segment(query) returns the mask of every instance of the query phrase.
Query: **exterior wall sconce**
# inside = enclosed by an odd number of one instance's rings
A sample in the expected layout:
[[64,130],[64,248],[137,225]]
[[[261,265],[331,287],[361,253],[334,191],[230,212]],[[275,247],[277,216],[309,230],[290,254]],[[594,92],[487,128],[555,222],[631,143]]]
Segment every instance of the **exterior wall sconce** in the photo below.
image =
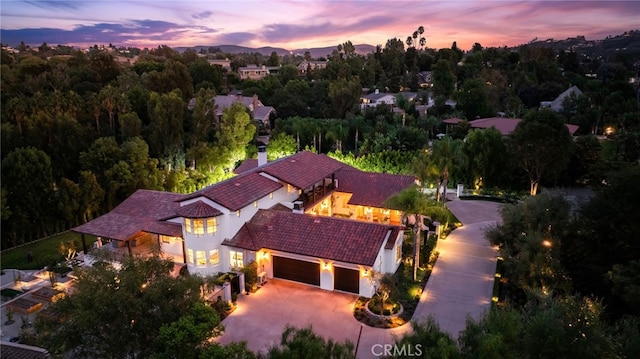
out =
[[272,191],[269,195],[270,199],[273,199],[273,193]]
[[326,270],[330,270],[331,265],[327,262],[326,262],[324,263],[323,264],[323,269]]
[[239,217],[240,217],[240,210],[237,210],[236,212],[236,216]]
[[262,258],[264,259],[268,259],[269,256],[268,251],[267,253],[266,251],[262,253]]

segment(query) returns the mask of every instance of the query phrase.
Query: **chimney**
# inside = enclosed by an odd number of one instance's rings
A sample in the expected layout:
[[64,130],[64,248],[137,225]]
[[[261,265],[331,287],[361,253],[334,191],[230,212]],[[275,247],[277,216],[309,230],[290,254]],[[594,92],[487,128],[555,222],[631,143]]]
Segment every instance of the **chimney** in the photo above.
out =
[[375,90],[375,94],[379,94],[379,89],[376,88]]
[[294,201],[293,203],[293,207],[292,212],[294,213],[303,214],[304,212],[303,202],[301,201]]
[[258,166],[262,166],[266,164],[267,162],[267,156],[266,147],[265,145],[261,145],[257,147],[258,151]]

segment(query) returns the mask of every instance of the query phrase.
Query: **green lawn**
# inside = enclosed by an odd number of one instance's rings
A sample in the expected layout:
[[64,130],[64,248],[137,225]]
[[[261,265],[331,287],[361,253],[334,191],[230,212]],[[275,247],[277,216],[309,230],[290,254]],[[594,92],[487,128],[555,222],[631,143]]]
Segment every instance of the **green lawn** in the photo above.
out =
[[[32,243],[16,248],[7,250],[2,252],[0,262],[1,269],[18,269],[25,270],[42,269],[53,260],[60,259],[64,259],[59,250],[59,246],[61,242],[75,241],[77,251],[82,251],[82,246],[81,235],[77,233],[69,231],[37,242]],[[94,236],[85,235],[87,247],[91,248],[96,240]],[[31,252],[34,260],[30,263],[27,262],[28,252]]]

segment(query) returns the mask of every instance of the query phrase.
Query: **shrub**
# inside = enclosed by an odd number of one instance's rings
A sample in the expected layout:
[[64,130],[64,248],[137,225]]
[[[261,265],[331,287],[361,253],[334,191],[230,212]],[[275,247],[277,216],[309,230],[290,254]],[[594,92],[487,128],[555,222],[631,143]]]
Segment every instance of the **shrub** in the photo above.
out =
[[256,262],[253,260],[240,270],[244,273],[245,279],[245,291],[253,291],[257,285],[257,274],[258,266]]

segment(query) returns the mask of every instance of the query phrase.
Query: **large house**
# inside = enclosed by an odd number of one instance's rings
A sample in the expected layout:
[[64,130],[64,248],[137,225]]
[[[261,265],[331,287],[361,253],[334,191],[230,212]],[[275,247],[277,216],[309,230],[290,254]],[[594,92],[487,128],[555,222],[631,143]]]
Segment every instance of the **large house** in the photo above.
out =
[[[269,133],[271,125],[270,122],[271,116],[276,113],[275,109],[271,106],[265,106],[259,99],[257,95],[254,95],[250,97],[239,94],[231,94],[227,95],[217,95],[214,99],[216,123],[219,123],[222,118],[224,111],[235,103],[241,103],[248,108],[253,121],[256,122],[259,132],[264,133],[264,132]],[[188,104],[188,110],[194,110],[196,103],[196,99],[192,98]]]
[[306,75],[308,72],[316,70],[321,70],[326,68],[328,63],[328,61],[319,61],[307,60],[305,59],[299,64],[297,66],[298,71],[301,76]]
[[280,66],[269,66],[261,65],[263,66],[251,65],[246,66],[238,68],[238,72],[240,79],[261,80],[268,75],[273,74],[278,74],[281,68]]
[[369,107],[374,107],[382,105],[395,106],[396,102],[396,97],[400,95],[404,97],[409,101],[414,103],[417,99],[417,94],[413,92],[409,92],[389,93],[381,92],[376,88],[373,93],[368,94],[361,97],[361,109],[364,110]]
[[583,92],[576,86],[572,86],[563,92],[559,95],[552,101],[544,101],[540,103],[540,108],[549,108],[555,112],[559,112],[563,111],[564,107],[565,100],[572,96],[576,97],[584,96]]
[[305,151],[271,162],[267,162],[265,148],[261,146],[257,161],[232,178],[187,195],[147,190],[139,190],[110,212],[74,229],[77,233],[86,234],[98,236],[109,252],[130,255],[158,245],[162,255],[173,258],[177,267],[186,267],[190,273],[209,274],[236,270],[255,260],[261,278],[280,278],[305,283],[325,289],[350,292],[369,297],[374,294],[373,272],[394,273],[401,260],[403,234],[400,211],[384,207],[385,199],[414,183],[414,178],[409,176],[363,172],[328,157]]

